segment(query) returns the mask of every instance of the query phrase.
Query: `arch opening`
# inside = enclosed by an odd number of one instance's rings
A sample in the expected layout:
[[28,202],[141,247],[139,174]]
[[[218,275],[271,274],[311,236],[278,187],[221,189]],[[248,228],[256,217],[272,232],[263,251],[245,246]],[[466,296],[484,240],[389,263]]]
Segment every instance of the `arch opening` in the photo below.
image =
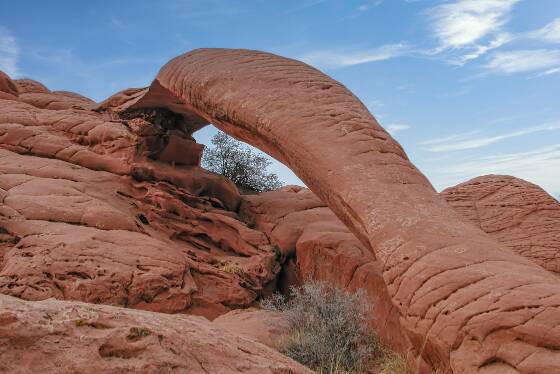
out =
[[[526,327],[525,321],[536,320],[540,314],[560,316],[560,308],[554,300],[560,298],[560,282],[556,276],[523,257],[514,253],[459,217],[436,192],[430,183],[409,160],[401,146],[381,127],[363,104],[341,84],[304,63],[257,51],[217,49],[200,49],[178,56],[163,67],[150,87],[136,92],[117,106],[122,110],[147,107],[164,107],[185,117],[194,131],[210,123],[232,136],[256,147],[288,166],[314,193],[320,197],[382,264],[382,276],[405,335],[409,336],[416,354],[443,372],[477,372],[491,355],[516,368],[518,363],[499,347],[521,341],[526,351],[535,357],[547,357],[537,363],[525,362],[523,371],[554,370],[560,359],[548,347],[560,348],[560,334],[549,334],[544,344],[542,331],[557,328],[554,319],[538,320],[540,328]],[[511,323],[512,309],[515,313],[516,323]]]

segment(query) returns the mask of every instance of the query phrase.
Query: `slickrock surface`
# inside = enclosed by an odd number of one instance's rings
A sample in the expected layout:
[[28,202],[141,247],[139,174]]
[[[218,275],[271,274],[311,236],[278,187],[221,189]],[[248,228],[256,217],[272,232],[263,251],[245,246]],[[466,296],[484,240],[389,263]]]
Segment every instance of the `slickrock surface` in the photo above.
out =
[[[295,262],[294,274],[287,274],[286,266],[281,274],[280,285],[285,282],[284,289],[305,279],[324,281],[349,290],[363,289],[372,303],[372,326],[386,344],[405,354],[412,345],[401,331],[399,320],[383,283],[381,266],[372,255],[324,204],[308,189],[296,186],[287,186],[280,190],[244,196],[241,211],[247,221],[254,222],[256,228],[264,231],[285,256],[292,258]],[[543,260],[557,259],[560,248],[560,207],[557,201],[540,188],[523,180],[507,176],[485,176],[447,189],[441,193],[461,215],[479,225],[475,204],[478,208],[480,217],[486,223],[480,226],[499,241],[532,260],[546,248],[550,256]],[[540,264],[547,265],[541,259]]]
[[277,349],[279,345],[279,340],[287,330],[289,326],[288,322],[284,319],[280,313],[263,309],[251,308],[246,309],[241,309],[233,310],[216,318],[213,322],[216,326],[226,329],[238,335],[247,337],[248,339],[259,342],[272,348]]
[[202,147],[193,140],[182,117],[163,110],[136,111],[120,115],[110,112],[97,112],[86,108],[91,101],[74,94],[51,92],[41,84],[30,80],[11,81],[3,77],[2,90],[17,88],[18,95],[9,100],[0,100],[0,293],[31,300],[53,298],[116,305],[168,313],[187,312],[213,318],[234,308],[250,306],[273,283],[280,268],[272,247],[263,233],[253,230],[237,219],[236,210],[241,198],[232,182],[198,168]]
[[556,273],[560,273],[560,203],[538,186],[518,178],[501,175],[489,175],[473,179],[442,191],[442,195],[454,209],[484,231],[516,252],[531,259],[546,269]]
[[[411,164],[403,150],[380,126],[364,105],[341,84],[303,63],[261,52],[243,50],[201,49],[179,56],[163,67],[149,89],[124,90],[96,107],[79,96],[51,92],[34,81],[16,81],[17,97],[5,83],[0,104],[0,145],[5,151],[2,191],[3,263],[0,272],[1,292],[20,296],[41,294],[40,298],[67,292],[89,302],[98,288],[126,284],[127,305],[141,308],[196,311],[213,317],[234,307],[249,305],[274,277],[278,266],[266,237],[235,219],[239,198],[234,187],[196,167],[200,155],[189,134],[208,122],[257,147],[288,165],[354,234],[378,265],[379,284],[390,300],[401,333],[410,344],[419,371],[425,370],[423,362],[443,373],[527,373],[554,372],[560,369],[560,279],[554,274],[508,248],[461,217],[439,196],[424,176]],[[87,182],[64,172],[61,162],[84,173],[96,173],[104,187]],[[143,298],[133,285],[138,279],[146,290],[152,285],[161,293]],[[116,265],[95,267],[95,262],[107,259]],[[290,253],[290,240],[283,244],[285,256]],[[43,183],[42,179],[62,179],[52,183]],[[109,275],[93,273],[108,268]],[[41,165],[45,159],[58,164]],[[129,284],[118,277],[124,272]],[[106,191],[113,184],[116,191]]]
[[255,223],[256,228],[264,231],[283,254],[296,262],[293,270],[296,274],[288,274],[285,266],[280,281],[286,290],[290,285],[297,285],[298,281],[311,280],[324,281],[344,289],[355,291],[359,289],[364,290],[372,305],[371,320],[372,326],[384,342],[399,351],[405,353],[411,348],[411,344],[401,330],[398,314],[392,304],[382,278],[381,266],[372,255],[322,201],[317,198],[309,189],[297,186],[286,186],[280,190],[245,196],[240,212],[249,221]]
[[401,322],[401,328],[413,344],[414,353],[442,372],[456,371],[461,373],[554,372],[560,369],[560,281],[557,276],[524,257],[515,253],[460,217],[434,189],[424,176],[411,164],[401,147],[381,127],[363,104],[341,84],[303,63],[266,53],[246,50],[199,49],[177,57],[163,67],[148,90],[119,107],[128,109],[159,106],[198,118],[198,123],[206,121],[270,154],[290,167],[322,201],[326,203],[372,253],[380,264],[384,283]]
[[165,314],[107,306],[55,300],[25,301],[0,294],[0,372],[19,373],[187,373],[226,373],[285,374],[312,373],[311,371],[272,349],[218,327],[201,317]]

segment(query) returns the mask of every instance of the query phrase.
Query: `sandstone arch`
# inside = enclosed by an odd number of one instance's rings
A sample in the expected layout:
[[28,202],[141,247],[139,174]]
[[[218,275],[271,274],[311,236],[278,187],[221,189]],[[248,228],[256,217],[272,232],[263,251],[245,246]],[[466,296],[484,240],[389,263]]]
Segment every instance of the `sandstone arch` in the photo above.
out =
[[409,161],[401,147],[383,130],[361,102],[342,85],[315,69],[300,62],[261,52],[243,50],[201,49],[177,57],[163,67],[149,89],[128,92],[128,96],[109,104],[119,109],[160,106],[182,113],[191,120],[193,130],[211,122],[224,131],[257,147],[289,166],[337,215],[374,254],[383,265],[383,277],[393,303],[399,311],[402,326],[421,356],[442,372],[520,373],[551,372],[560,369],[560,284],[557,277],[526,258],[517,255],[459,217],[435,191],[428,181]]

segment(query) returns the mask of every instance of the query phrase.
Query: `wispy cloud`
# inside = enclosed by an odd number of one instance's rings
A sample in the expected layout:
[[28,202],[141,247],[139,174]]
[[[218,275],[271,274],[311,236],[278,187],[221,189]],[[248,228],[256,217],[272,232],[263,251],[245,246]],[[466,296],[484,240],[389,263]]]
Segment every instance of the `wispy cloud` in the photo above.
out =
[[358,10],[361,12],[365,12],[372,9],[377,7],[383,3],[385,1],[383,0],[371,0],[369,1],[364,3],[358,7]]
[[439,188],[449,186],[473,177],[488,174],[502,174],[511,175],[528,180],[541,186],[545,186],[548,192],[556,196],[560,196],[560,179],[557,174],[550,171],[560,170],[560,145],[556,144],[543,147],[535,150],[515,153],[502,154],[473,158],[447,166],[443,166],[439,162],[437,169],[433,172]]
[[16,38],[6,29],[0,25],[0,69],[9,75],[14,76],[18,74],[18,62],[20,51]]
[[462,56],[450,59],[450,63],[460,65],[477,58],[491,50],[499,47],[512,40],[510,35],[501,30],[508,19],[513,6],[521,0],[458,0],[453,2],[446,3],[429,9],[428,14],[432,21],[433,33],[440,43],[438,52],[442,52],[447,50],[462,51]]
[[292,13],[304,10],[313,7],[317,6],[326,2],[328,1],[326,0],[303,0],[299,2],[296,6],[287,8],[286,11],[288,13]]
[[423,149],[433,152],[443,152],[464,150],[484,147],[506,139],[517,137],[539,132],[560,130],[560,121],[540,125],[513,131],[508,133],[494,136],[478,137],[468,137],[468,135],[463,134],[455,135],[445,138],[435,139],[423,142],[422,145],[430,145]]
[[434,20],[434,30],[443,47],[455,48],[459,48],[473,45],[487,35],[499,31],[505,23],[512,8],[519,0],[461,0],[450,3],[446,3],[438,6],[432,9],[432,16]]
[[560,67],[560,50],[537,49],[533,50],[519,50],[503,52],[497,52],[492,55],[489,61],[484,67],[488,70],[494,72],[506,74],[540,71],[549,71],[554,72],[554,70]]
[[409,129],[410,127],[409,125],[403,124],[389,124],[384,126],[387,131],[392,135],[393,135],[398,132]]
[[480,44],[478,45],[474,45],[470,51],[456,58],[452,58],[448,61],[454,65],[463,65],[469,61],[476,59],[481,56],[492,50],[500,47],[514,39],[510,33],[501,33],[485,45]]
[[363,51],[343,52],[338,52],[325,50],[312,52],[303,55],[299,59],[311,65],[322,68],[335,68],[355,65],[372,62],[386,60],[409,53],[411,50],[407,44],[403,43],[398,43],[394,44],[388,44],[376,48]]
[[532,38],[547,42],[554,43],[560,43],[560,18],[557,18],[542,28],[529,33],[528,36]]
[[454,141],[458,141],[466,139],[472,138],[472,136],[481,132],[478,130],[473,130],[475,131],[464,132],[466,133],[453,134],[448,136],[422,141],[418,144],[423,145],[428,145],[433,144],[446,143]]

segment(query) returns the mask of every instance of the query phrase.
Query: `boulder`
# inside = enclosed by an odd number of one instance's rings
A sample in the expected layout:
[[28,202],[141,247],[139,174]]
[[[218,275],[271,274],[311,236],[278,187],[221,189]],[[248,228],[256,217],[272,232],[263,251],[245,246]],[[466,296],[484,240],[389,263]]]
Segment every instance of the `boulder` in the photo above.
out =
[[510,176],[500,175],[488,175],[475,178],[456,186],[445,189],[441,194],[453,208],[469,221],[517,253],[530,259],[546,269],[555,273],[560,273],[560,203],[540,187],[524,180]]

